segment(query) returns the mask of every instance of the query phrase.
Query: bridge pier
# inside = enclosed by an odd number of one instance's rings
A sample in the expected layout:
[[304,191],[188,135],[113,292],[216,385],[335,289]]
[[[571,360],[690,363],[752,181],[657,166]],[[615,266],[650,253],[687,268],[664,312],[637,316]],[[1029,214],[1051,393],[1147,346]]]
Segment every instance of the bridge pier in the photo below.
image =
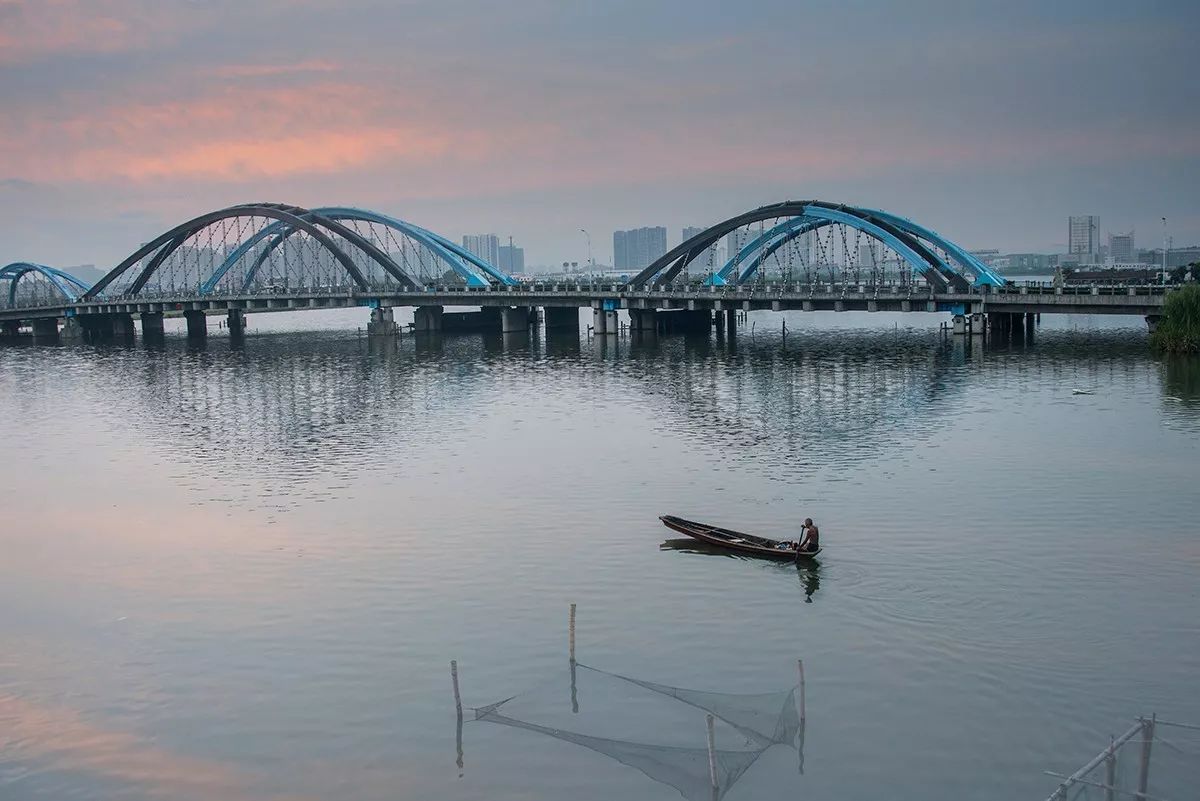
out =
[[1149,333],[1155,333],[1159,324],[1161,317],[1157,315],[1148,315],[1144,318],[1147,325]]
[[58,318],[37,318],[32,321],[32,325],[34,337],[38,340],[57,340],[59,336]]
[[421,306],[414,309],[414,332],[421,334],[437,333],[442,331],[443,315],[444,310],[442,306]]
[[135,335],[135,326],[132,314],[121,313],[111,315],[110,322],[112,336],[117,339],[127,340],[132,339]]
[[160,312],[142,312],[140,316],[141,327],[143,339],[152,341],[163,339],[165,335],[164,326],[164,315]]
[[966,335],[966,319],[965,315],[955,314],[952,319],[952,333],[955,335]]
[[601,308],[595,308],[593,311],[593,333],[597,335],[617,335],[619,332],[619,327],[616,310],[605,310]]
[[2,334],[7,337],[16,337],[19,335],[20,327],[20,322],[15,320],[3,322]]
[[725,320],[725,326],[727,337],[731,343],[736,338],[737,330],[737,314],[736,310],[730,309],[724,312]]
[[61,341],[73,343],[83,342],[86,335],[85,329],[78,316],[70,316],[65,319],[60,335]]
[[207,318],[206,313],[202,310],[187,310],[183,312],[187,328],[187,338],[195,340],[204,340],[207,336]]
[[[400,332],[394,318],[394,312],[392,307],[379,306],[371,310],[371,314],[367,329],[368,337],[388,337],[395,336]],[[234,310],[230,310],[231,316]]]
[[655,309],[629,309],[630,325],[630,331],[638,333],[656,333],[658,324]]
[[236,339],[240,338],[244,335],[245,327],[245,313],[243,309],[237,308],[229,308],[227,314],[227,319],[226,323],[231,339]]
[[579,309],[575,307],[548,307],[543,307],[544,323],[546,329],[573,329],[579,331]]
[[531,307],[524,306],[516,307],[502,307],[500,317],[501,333],[506,334],[524,332],[528,332],[530,325]]

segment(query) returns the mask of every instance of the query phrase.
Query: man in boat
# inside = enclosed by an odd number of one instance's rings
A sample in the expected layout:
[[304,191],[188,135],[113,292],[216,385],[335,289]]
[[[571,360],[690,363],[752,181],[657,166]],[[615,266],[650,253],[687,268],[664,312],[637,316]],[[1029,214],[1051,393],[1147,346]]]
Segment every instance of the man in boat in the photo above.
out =
[[802,528],[803,537],[796,547],[798,552],[816,552],[819,548],[819,530],[811,518],[805,518]]

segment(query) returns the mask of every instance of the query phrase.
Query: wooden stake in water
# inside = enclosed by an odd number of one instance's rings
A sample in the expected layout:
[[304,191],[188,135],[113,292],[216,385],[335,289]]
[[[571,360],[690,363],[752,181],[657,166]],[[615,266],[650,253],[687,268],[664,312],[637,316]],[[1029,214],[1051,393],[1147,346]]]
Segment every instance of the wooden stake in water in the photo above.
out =
[[461,770],[464,764],[462,737],[463,725],[463,715],[459,685],[456,659],[451,661],[451,675],[455,701],[456,713],[456,765]]
[[575,645],[576,641],[575,632],[576,610],[576,604],[571,602],[569,610],[569,658],[572,663],[575,663],[576,653],[576,649]]
[[1115,738],[1110,737],[1110,746],[1105,760],[1106,766],[1106,772],[1105,783],[1107,787],[1105,791],[1105,801],[1115,801],[1116,767],[1116,753]]
[[1148,720],[1142,720],[1142,747],[1138,781],[1138,790],[1135,797],[1139,801],[1146,801],[1147,795],[1151,750],[1155,730],[1156,714]]
[[708,758],[711,786],[715,789],[719,787],[717,771],[715,747],[715,720],[712,714],[706,714],[707,732],[707,742]]
[[805,678],[803,660],[798,660],[799,684],[799,694],[800,718],[802,725],[806,718]]

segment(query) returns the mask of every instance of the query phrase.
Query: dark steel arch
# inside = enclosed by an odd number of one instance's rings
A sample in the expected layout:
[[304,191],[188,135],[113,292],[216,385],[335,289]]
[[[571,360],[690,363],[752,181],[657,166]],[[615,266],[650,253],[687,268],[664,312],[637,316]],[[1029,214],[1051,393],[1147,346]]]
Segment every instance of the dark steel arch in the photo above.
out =
[[816,200],[788,201],[763,206],[732,217],[715,225],[677,246],[633,277],[624,285],[630,288],[645,285],[657,276],[657,283],[669,283],[688,265],[725,235],[743,226],[769,219],[805,216],[805,210],[810,207],[843,217],[859,220],[861,224],[880,231],[899,242],[919,259],[924,268],[923,273],[935,288],[943,291],[951,287],[964,290],[967,286],[966,279],[942,262],[935,253],[915,237],[888,220],[852,206]]
[[361,290],[370,290],[369,283],[347,253],[335,243],[325,231],[335,234],[361,250],[401,284],[412,289],[421,289],[420,285],[411,279],[390,257],[352,229],[300,207],[269,203],[253,203],[234,206],[200,215],[162,234],[133,253],[102,278],[84,295],[83,300],[94,300],[114,281],[134,265],[151,254],[155,254],[131,285],[131,291],[136,292],[144,286],[166,258],[192,236],[215,222],[225,219],[248,216],[264,217],[276,220],[292,228],[304,231],[324,247],[344,268]]

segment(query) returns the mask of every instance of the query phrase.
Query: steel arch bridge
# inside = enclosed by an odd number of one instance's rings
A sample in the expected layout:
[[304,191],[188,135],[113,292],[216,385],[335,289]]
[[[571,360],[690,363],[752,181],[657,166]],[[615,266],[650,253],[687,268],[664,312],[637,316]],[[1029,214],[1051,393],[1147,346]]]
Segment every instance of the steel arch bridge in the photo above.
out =
[[0,268],[0,308],[13,309],[43,306],[55,306],[79,301],[91,289],[91,285],[64,271],[44,265],[28,262],[14,262]]
[[[880,210],[814,200],[780,202],[739,214],[711,227],[674,248],[627,281],[626,288],[701,282],[710,286],[742,285],[757,278],[763,279],[771,267],[786,283],[802,279],[804,283],[829,282],[880,283],[889,272],[911,280],[921,276],[935,291],[964,291],[972,285],[1005,286],[1005,279],[959,245],[904,217]],[[724,258],[716,258],[720,239],[727,239]]]
[[186,295],[196,296],[247,295],[297,291],[368,292],[399,290],[420,291],[431,285],[461,284],[473,288],[514,285],[518,282],[491,264],[445,238],[412,223],[369,210],[346,207],[304,208],[276,203],[250,203],[206,213],[166,231],[128,256],[80,298],[90,302],[107,298],[145,298]]

